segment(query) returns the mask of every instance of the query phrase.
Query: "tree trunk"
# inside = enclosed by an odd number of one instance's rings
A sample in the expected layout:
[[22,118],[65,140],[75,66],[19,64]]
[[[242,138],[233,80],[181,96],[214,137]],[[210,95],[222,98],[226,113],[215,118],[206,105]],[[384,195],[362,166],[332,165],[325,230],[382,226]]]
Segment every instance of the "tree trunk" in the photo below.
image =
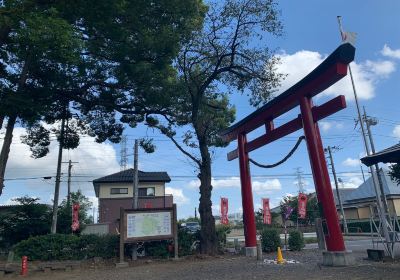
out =
[[217,250],[218,240],[216,235],[215,224],[215,220],[212,214],[212,207],[211,196],[212,192],[211,177],[211,158],[209,153],[208,148],[205,142],[199,141],[199,146],[201,154],[201,159],[200,172],[198,176],[200,180],[200,199],[199,210],[201,221],[201,253],[206,254],[212,255],[216,254]]
[[1,130],[3,126],[4,116],[0,115],[0,130]]
[[7,126],[6,127],[6,131],[0,155],[0,196],[1,196],[3,188],[4,188],[4,181],[5,171],[7,163],[13,136],[13,131],[16,120],[16,116],[12,116],[8,118]]

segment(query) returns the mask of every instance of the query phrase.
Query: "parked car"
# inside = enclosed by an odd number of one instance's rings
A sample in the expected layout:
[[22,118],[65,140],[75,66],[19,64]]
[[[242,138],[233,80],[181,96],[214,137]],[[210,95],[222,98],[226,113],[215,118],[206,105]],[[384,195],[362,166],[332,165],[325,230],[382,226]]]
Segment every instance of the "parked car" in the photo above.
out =
[[187,231],[191,233],[195,233],[200,230],[200,224],[197,222],[186,222],[184,226],[184,227]]

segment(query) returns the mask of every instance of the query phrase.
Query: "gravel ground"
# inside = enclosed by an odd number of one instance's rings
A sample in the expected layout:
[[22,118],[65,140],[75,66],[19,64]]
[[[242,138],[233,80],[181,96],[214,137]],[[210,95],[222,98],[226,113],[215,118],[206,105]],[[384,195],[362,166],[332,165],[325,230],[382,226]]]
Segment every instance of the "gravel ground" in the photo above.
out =
[[[116,269],[113,265],[109,264],[100,265],[96,269],[92,264],[80,269],[69,272],[64,272],[58,271],[49,273],[37,272],[28,276],[29,279],[58,280],[69,279],[106,280],[110,279],[115,280],[124,280],[132,279],[139,280],[172,279],[193,280],[200,279],[204,280],[211,279],[227,279],[231,280],[240,279],[297,279],[338,279],[342,280],[347,279],[399,279],[400,271],[400,262],[395,262],[377,263],[364,260],[365,254],[355,254],[358,264],[357,266],[336,268],[319,266],[318,262],[320,262],[322,257],[320,252],[316,250],[304,250],[301,252],[284,252],[285,259],[293,259],[302,263],[298,264],[275,265],[258,262],[253,258],[249,258],[240,256],[226,255],[219,257],[195,257],[185,258],[175,261],[171,260],[139,261],[127,268]],[[275,255],[269,254],[264,256],[264,259],[275,259]]]

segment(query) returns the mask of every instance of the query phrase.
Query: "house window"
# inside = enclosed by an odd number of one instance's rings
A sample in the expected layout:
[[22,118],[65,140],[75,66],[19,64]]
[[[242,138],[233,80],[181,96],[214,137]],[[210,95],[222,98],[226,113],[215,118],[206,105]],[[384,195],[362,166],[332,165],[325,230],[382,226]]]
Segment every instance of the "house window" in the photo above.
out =
[[140,197],[151,196],[155,196],[155,188],[153,187],[149,187],[147,188],[139,188],[138,191],[138,196]]
[[111,189],[110,193],[113,194],[128,194],[128,188],[111,188]]

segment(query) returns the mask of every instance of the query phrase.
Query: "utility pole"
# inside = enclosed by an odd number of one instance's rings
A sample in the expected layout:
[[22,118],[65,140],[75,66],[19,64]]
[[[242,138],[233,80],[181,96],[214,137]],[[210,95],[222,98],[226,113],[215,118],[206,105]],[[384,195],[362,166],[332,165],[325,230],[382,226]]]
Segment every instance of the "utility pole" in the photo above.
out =
[[120,167],[121,171],[122,171],[126,170],[127,166],[127,136],[125,135],[123,135],[121,139],[120,146]]
[[297,182],[299,190],[299,193],[304,193],[304,183],[303,181],[301,167],[297,167],[296,170],[297,178]]
[[[342,218],[343,226],[345,234],[349,233],[348,232],[347,222],[346,220],[343,206],[340,193],[339,190],[338,182],[333,160],[332,151],[331,147],[329,145],[328,148],[324,150],[327,151],[328,151],[330,162],[331,168],[334,178],[335,185],[336,189],[337,197],[339,204]],[[332,148],[337,149],[337,147],[332,147]]]
[[55,188],[53,203],[52,218],[51,231],[52,235],[56,233],[57,222],[58,206],[59,197],[60,181],[61,170],[62,154],[64,138],[65,124],[65,116],[63,116],[61,123],[60,141],[59,146],[57,165],[56,177]]
[[[394,253],[389,244],[392,243],[389,233],[390,223],[387,219],[387,216],[384,210],[383,204],[379,187],[379,181],[372,165],[370,168],[375,192],[377,205],[377,209],[380,221],[382,225],[383,236],[384,236],[386,243],[386,247],[388,251],[393,258],[393,253]],[[371,154],[367,140],[363,121],[358,101],[358,97],[350,65],[348,65],[349,72],[351,80],[357,110],[358,118],[360,125],[362,133],[363,141],[367,155],[367,156],[371,155]],[[337,19],[338,19],[339,29],[342,41],[343,43],[344,39],[344,32],[342,27],[341,16],[338,16]]]
[[71,208],[71,186],[72,168],[72,163],[80,163],[78,162],[73,162],[70,160],[67,162],[61,162],[64,163],[68,163],[68,173],[67,190],[67,207],[70,208]]
[[[364,110],[363,119],[367,127],[367,131],[371,147],[372,154],[375,154],[375,147],[372,135],[371,129],[370,127],[378,124],[378,120],[375,118],[368,117],[366,111],[365,106],[363,106],[363,112]],[[384,189],[382,179],[379,172],[379,165],[375,163],[375,170],[378,178],[380,190],[381,192],[382,200],[385,212],[390,217],[389,209],[385,193],[384,194]]]
[[197,218],[197,208],[195,206],[195,210],[194,213],[195,215],[194,216],[196,220]]
[[364,171],[361,164],[360,163],[360,167],[363,179],[364,183],[366,182],[365,175],[364,176]]
[[[138,141],[139,140],[135,139],[134,150],[134,158],[133,177],[133,203],[132,208],[137,210],[138,206],[138,158]],[[137,260],[137,243],[133,243],[132,250],[132,258],[133,260]]]

